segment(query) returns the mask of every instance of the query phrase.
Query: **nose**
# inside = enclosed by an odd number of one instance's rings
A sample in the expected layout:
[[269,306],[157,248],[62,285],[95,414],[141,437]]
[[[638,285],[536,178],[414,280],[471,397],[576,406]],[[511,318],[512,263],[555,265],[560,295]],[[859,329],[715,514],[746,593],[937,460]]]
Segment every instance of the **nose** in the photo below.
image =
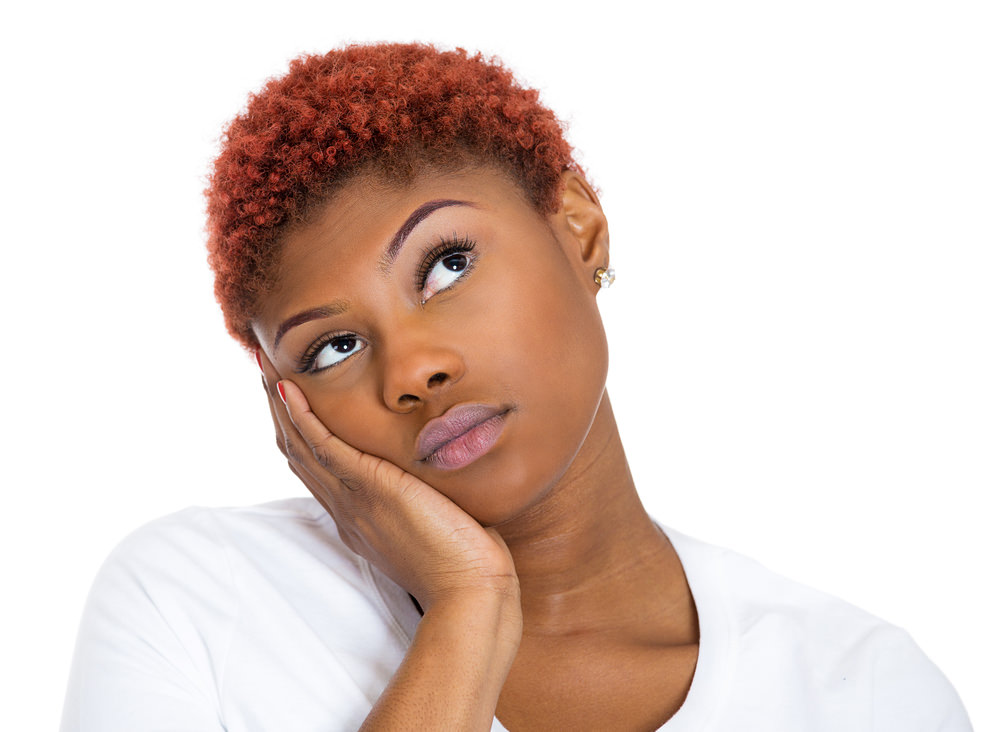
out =
[[465,371],[464,361],[456,350],[445,346],[411,338],[391,349],[383,351],[383,401],[388,408],[399,413],[407,413],[443,395],[451,385],[461,379]]

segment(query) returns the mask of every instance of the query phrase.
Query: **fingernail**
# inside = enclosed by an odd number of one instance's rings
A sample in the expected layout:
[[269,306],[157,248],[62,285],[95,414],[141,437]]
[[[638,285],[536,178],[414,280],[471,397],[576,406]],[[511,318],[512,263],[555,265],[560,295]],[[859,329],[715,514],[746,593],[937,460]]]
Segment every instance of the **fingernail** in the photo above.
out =
[[280,397],[283,403],[287,405],[287,401],[285,396],[283,384],[279,381],[277,384],[277,389]]
[[255,349],[254,353],[256,360],[258,366],[260,370],[262,375],[264,375],[263,365],[262,364],[262,360],[259,349]]

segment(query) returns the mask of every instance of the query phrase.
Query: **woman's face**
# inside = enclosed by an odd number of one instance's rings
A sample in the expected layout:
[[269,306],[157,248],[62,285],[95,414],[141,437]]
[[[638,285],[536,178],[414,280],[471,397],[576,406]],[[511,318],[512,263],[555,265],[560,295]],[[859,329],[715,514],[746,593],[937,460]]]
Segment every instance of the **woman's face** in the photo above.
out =
[[313,410],[332,432],[358,449],[385,458],[435,487],[485,525],[503,523],[535,504],[556,486],[574,460],[597,448],[586,441],[604,392],[608,349],[595,301],[594,269],[607,263],[607,238],[604,217],[592,193],[580,177],[570,173],[562,211],[543,218],[506,177],[488,169],[458,174],[428,174],[405,186],[389,186],[361,178],[337,192],[315,220],[284,238],[277,284],[264,300],[253,328],[277,371],[301,387]]

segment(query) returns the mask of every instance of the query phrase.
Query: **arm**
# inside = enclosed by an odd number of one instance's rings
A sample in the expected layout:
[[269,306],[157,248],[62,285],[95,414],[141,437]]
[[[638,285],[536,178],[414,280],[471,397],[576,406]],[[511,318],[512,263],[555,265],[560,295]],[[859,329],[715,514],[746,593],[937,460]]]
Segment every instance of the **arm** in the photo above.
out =
[[517,649],[520,636],[520,608],[516,591],[509,595],[485,592],[478,596],[472,595],[439,604],[427,612],[418,629],[415,639],[402,664],[372,710],[361,730],[488,730],[491,726],[498,698]]
[[81,621],[63,711],[61,732],[167,732],[178,729],[193,732],[221,732],[224,726],[213,680],[227,652],[239,603],[223,548],[206,513],[193,509],[155,521],[131,534],[108,557],[94,581]]
[[873,730],[887,732],[903,729],[924,732],[972,732],[972,726],[967,713],[956,691],[947,678],[923,652],[909,634],[895,627],[887,627],[879,635],[877,648],[872,665],[874,677]]

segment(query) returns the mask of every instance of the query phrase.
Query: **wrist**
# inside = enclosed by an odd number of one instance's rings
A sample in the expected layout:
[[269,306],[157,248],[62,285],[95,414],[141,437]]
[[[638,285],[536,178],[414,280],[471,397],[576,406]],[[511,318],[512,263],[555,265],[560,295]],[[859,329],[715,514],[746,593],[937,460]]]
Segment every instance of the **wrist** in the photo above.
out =
[[439,625],[461,635],[474,642],[476,637],[486,638],[496,642],[498,649],[505,647],[512,652],[511,659],[520,642],[523,624],[520,600],[519,584],[516,577],[500,578],[483,585],[450,589],[432,596],[426,604],[420,603],[425,613],[421,625]]
[[450,592],[438,598],[427,608],[404,660],[374,707],[361,730],[406,729],[435,730],[490,729],[500,694],[517,652],[521,635],[521,615],[518,593],[493,589],[478,588],[461,592]]

